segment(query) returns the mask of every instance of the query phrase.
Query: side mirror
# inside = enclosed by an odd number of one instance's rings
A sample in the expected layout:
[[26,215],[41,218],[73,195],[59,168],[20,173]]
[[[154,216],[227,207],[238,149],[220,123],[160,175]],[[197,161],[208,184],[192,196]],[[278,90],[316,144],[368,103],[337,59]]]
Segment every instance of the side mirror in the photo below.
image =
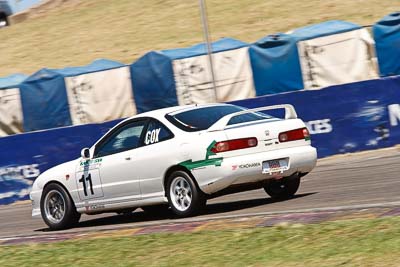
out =
[[90,159],[90,152],[89,148],[83,148],[81,151],[81,157],[86,160],[86,159]]

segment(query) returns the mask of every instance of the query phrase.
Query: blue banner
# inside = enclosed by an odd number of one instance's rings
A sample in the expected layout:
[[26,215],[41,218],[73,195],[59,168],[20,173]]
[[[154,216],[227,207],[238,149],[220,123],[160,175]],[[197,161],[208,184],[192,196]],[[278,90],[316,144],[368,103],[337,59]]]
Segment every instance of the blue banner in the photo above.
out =
[[299,118],[305,121],[312,136],[312,144],[317,148],[319,159],[330,155],[374,149],[392,146],[400,143],[400,77],[392,77],[390,78],[380,79],[329,87],[321,90],[317,90],[290,92],[233,102],[232,103],[249,108],[286,103],[291,104],[295,107]]
[[80,150],[85,147],[90,147],[105,133],[120,120],[99,124],[91,124],[79,126],[61,128],[44,131],[40,131],[31,133],[21,134],[0,138],[0,205],[9,204],[16,201],[28,199],[29,191],[34,180],[37,176],[52,167],[70,160],[80,157]]

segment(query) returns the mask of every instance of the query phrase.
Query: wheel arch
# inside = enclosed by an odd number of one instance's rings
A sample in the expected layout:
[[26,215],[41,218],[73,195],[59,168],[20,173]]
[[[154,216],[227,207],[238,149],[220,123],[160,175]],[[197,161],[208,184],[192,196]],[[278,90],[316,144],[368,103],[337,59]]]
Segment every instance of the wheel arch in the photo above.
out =
[[167,191],[167,186],[168,178],[173,172],[178,171],[183,171],[187,173],[193,180],[199,190],[204,193],[199,186],[197,180],[189,169],[179,164],[175,165],[174,165],[168,168],[164,175],[163,180],[164,193],[166,197]]
[[[43,187],[42,192],[44,192],[45,188],[52,184],[57,184],[63,188],[68,195],[71,200],[74,207],[76,210],[75,202],[70,193],[67,189],[65,185],[59,181],[55,180],[51,180],[47,181]],[[43,193],[42,195],[41,198],[43,197]]]

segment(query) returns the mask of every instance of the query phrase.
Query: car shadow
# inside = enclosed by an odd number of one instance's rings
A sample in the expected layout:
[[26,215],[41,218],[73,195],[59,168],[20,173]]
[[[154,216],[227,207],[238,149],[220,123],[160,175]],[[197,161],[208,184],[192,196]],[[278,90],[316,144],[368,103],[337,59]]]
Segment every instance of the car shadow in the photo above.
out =
[[225,213],[234,211],[241,210],[274,203],[287,201],[312,195],[317,194],[317,192],[312,192],[308,193],[298,194],[291,198],[286,200],[275,200],[271,198],[262,198],[246,200],[234,201],[227,202],[221,203],[217,203],[207,204],[205,210],[199,215],[208,215]]
[[[137,211],[127,214],[120,215],[109,213],[111,215],[104,214],[105,217],[83,220],[77,225],[75,229],[82,229],[100,226],[124,224],[129,223],[140,223],[168,222],[178,218],[168,210],[165,212],[158,214],[144,212],[137,208]],[[288,200],[274,200],[270,198],[261,198],[246,200],[242,200],[219,203],[214,203],[208,204],[204,210],[200,214],[194,217],[203,217],[208,215],[219,214],[241,210],[270,204],[278,202],[282,202],[304,197],[319,193],[317,192],[312,192],[308,193],[298,194]],[[35,230],[35,232],[48,232],[53,231],[48,228],[44,228]]]

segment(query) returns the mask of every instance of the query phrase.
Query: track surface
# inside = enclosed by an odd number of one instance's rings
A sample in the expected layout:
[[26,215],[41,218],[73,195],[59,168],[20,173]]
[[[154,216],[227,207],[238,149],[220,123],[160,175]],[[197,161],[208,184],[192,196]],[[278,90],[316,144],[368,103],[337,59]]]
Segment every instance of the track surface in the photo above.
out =
[[[203,215],[187,219],[175,219],[169,216],[152,216],[138,210],[129,216],[118,216],[112,213],[93,216],[82,216],[81,222],[77,228],[59,232],[57,233],[80,232],[89,232],[130,227],[137,227],[164,223],[203,220],[224,217],[246,216],[252,214],[264,214],[276,212],[290,212],[309,209],[314,210],[330,208],[340,209],[352,206],[374,206],[400,205],[400,148],[394,148],[348,155],[335,156],[327,159],[319,160],[317,166],[313,172],[303,178],[301,187],[296,197],[290,200],[279,202],[273,202],[262,189],[230,195],[210,200],[206,210]],[[42,235],[48,231],[46,226],[39,217],[34,219],[30,216],[31,211],[29,203],[7,206],[0,206],[0,237],[11,237],[25,235]]]

